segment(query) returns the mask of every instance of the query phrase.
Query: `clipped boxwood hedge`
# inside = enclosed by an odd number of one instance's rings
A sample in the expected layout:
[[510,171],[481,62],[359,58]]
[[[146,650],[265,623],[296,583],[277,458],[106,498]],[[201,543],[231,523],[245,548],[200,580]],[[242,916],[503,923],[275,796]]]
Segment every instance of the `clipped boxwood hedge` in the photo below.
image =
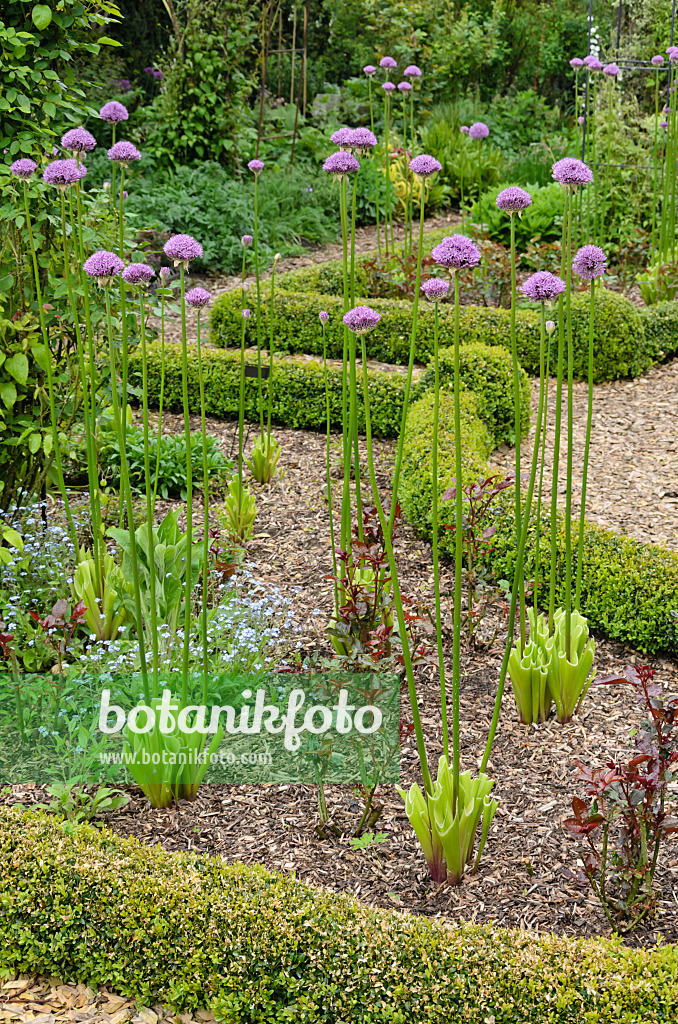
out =
[[642,1024],[668,1024],[678,1013],[678,956],[675,945],[652,949],[626,949],[617,941],[530,937],[519,932],[466,925],[451,927],[419,917],[366,907],[350,896],[333,894],[257,867],[230,865],[204,855],[171,853],[88,826],[69,836],[45,815],[0,809],[0,968],[30,974],[44,974],[110,988],[147,1005],[167,1004],[177,1011],[208,1007],[222,1024],[448,1024],[453,1021],[463,1024]]
[[678,301],[665,301],[641,309],[640,312],[644,327],[646,342],[650,350],[653,360],[658,361],[668,358],[678,353]]
[[[620,294],[599,288],[596,299],[594,377],[596,382],[638,375],[653,363],[652,349],[646,340],[641,313]],[[318,312],[324,308],[331,316],[326,329],[329,356],[341,358],[343,346],[343,300],[340,295],[307,291],[278,290],[275,300],[275,344],[278,351],[315,354],[323,352]],[[396,364],[408,362],[413,305],[407,300],[369,299],[369,304],[383,316],[379,327],[365,338],[368,358]],[[510,311],[502,308],[463,306],[459,314],[462,343],[474,342],[510,347]],[[242,326],[240,289],[220,295],[215,301],[210,312],[211,341],[214,345],[227,348],[239,346]],[[537,374],[539,366],[539,315],[537,311],[520,309],[516,315],[516,340],[520,363],[529,373]],[[572,298],[574,375],[584,379],[588,372],[588,334],[589,298],[587,293],[575,293]],[[433,352],[434,311],[431,304],[423,303],[419,309],[414,357],[418,363],[428,362]],[[454,311],[451,303],[440,304],[441,345],[452,344]],[[257,317],[255,309],[247,325],[248,344],[256,343]],[[269,305],[262,305],[262,337],[268,337]]]
[[[678,653],[678,623],[671,615],[671,610],[678,610],[678,553],[658,545],[643,543],[587,521],[585,528],[584,559],[582,570],[582,609],[592,627],[642,652],[653,653],[661,652]],[[433,405],[430,394],[412,407],[406,430],[400,498],[405,516],[426,540],[431,540],[431,453]],[[496,500],[498,529],[493,538],[494,551],[484,557],[492,578],[513,581],[516,555],[513,528],[513,492],[510,488]],[[488,450],[480,435],[468,425],[467,430],[473,439],[463,438],[464,450],[469,458],[464,473],[464,483],[484,478],[492,471],[487,467]],[[454,475],[454,430],[449,416],[439,431],[439,494],[448,488]],[[453,502],[440,502],[440,549],[452,557],[454,553],[454,532],[444,528],[454,522]],[[563,515],[558,513],[557,596],[562,601],[564,593],[565,545]],[[528,579],[534,576],[534,545],[536,534],[533,508],[525,554],[525,575]],[[545,604],[544,574],[548,572],[548,543],[541,539],[540,601]],[[549,517],[542,509],[542,539],[548,534]],[[576,541],[573,537],[573,579],[576,575]]]

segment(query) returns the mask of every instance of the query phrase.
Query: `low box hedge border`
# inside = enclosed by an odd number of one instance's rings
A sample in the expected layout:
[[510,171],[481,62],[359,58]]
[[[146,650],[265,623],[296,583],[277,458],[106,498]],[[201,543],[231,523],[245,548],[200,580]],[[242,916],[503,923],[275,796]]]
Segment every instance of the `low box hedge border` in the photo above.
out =
[[[585,526],[582,574],[582,610],[593,628],[644,653],[678,653],[678,622],[670,612],[678,609],[678,552],[623,536],[588,521]],[[432,491],[431,454],[433,405],[430,394],[411,406],[406,430],[403,465],[399,496],[406,519],[430,542]],[[514,498],[512,489],[508,489],[496,501],[498,529],[493,538],[493,551],[483,559],[494,579],[513,580],[516,556],[514,537]],[[453,422],[447,414],[439,429],[439,496],[449,487],[454,471],[454,431]],[[440,550],[450,556],[454,555],[454,531],[445,528],[454,523],[454,503],[440,501]],[[565,572],[565,542],[563,516],[559,511],[556,570],[557,600],[563,601]],[[481,444],[475,446],[464,473],[464,483],[483,478],[491,472]],[[539,598],[543,605],[547,599],[546,575],[549,570],[549,550],[543,538],[548,535],[550,516],[542,509],[541,581]],[[525,553],[525,578],[533,578],[536,530],[534,504]],[[576,536],[573,540],[573,579],[577,569]]]
[[369,908],[350,896],[334,894],[258,867],[226,863],[202,854],[172,853],[86,825],[69,835],[44,813],[0,809],[0,968],[110,988],[147,1005],[162,1003],[177,1011],[208,1007],[222,1024],[448,1024],[452,1021],[468,1024],[636,1024],[668,1024],[678,1014],[678,955],[675,945],[652,950],[624,948],[619,941],[531,937],[515,931],[462,924],[452,928],[424,918]]

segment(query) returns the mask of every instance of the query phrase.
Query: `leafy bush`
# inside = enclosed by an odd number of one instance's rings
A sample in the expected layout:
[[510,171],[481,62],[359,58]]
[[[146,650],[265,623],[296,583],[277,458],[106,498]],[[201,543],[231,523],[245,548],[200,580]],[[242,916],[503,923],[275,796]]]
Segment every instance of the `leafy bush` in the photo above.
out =
[[646,344],[654,360],[662,360],[678,353],[678,302],[672,301],[670,302],[662,302],[640,309],[640,314],[644,329]]
[[47,815],[3,809],[0,813],[0,849],[3,867],[0,877],[0,967],[30,974],[52,974],[70,982],[85,979],[94,987],[106,985],[145,1004],[163,1003],[188,1011],[207,1005],[224,1024],[240,1024],[352,1020],[356,1024],[438,1024],[442,1021],[495,1019],[496,1024],[577,1024],[585,1019],[599,1024],[672,1020],[678,1007],[674,981],[678,968],[675,946],[628,950],[618,942],[527,936],[519,932],[466,925],[451,928],[425,918],[372,909],[347,896],[338,896],[255,866],[229,865],[205,855],[172,853],[83,824],[70,835]]

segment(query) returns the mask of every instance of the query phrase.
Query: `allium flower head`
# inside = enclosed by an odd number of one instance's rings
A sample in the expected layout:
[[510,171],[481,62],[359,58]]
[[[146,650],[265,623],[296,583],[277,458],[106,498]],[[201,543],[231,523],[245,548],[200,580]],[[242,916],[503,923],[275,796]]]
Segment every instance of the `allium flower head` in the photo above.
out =
[[411,171],[423,178],[428,177],[438,172],[442,169],[442,165],[438,160],[431,156],[426,154],[422,154],[413,158],[410,162],[409,166]]
[[62,137],[61,144],[64,149],[76,152],[93,151],[96,147],[96,140],[92,134],[82,127],[78,127],[67,131]]
[[601,61],[594,57],[589,63],[588,67],[590,71],[598,72],[603,70],[603,65]]
[[173,260],[175,266],[182,264],[187,267],[190,260],[203,257],[203,248],[193,237],[187,234],[178,234],[173,236],[165,243],[164,252],[167,257]]
[[99,113],[101,118],[108,123],[114,124],[128,120],[129,115],[127,108],[121,103],[117,101],[110,101],[102,106]]
[[659,126],[664,129],[666,129],[668,126],[668,122],[669,121],[665,120],[661,122]]
[[122,272],[122,276],[126,283],[133,285],[145,285],[151,280],[155,273],[152,267],[143,263],[132,263],[125,267]]
[[449,289],[449,282],[439,278],[431,278],[422,284],[421,290],[425,297],[431,301],[435,302],[445,297]]
[[343,321],[352,333],[359,335],[368,333],[376,327],[382,316],[369,307],[363,305],[355,307],[347,312],[343,317]]
[[251,310],[246,308],[242,310],[242,315],[243,319],[248,320],[251,316]]
[[253,241],[253,236],[249,235],[250,234],[246,234],[242,236],[241,243],[246,248],[252,245]]
[[664,62],[664,57],[661,55],[656,55],[651,58],[651,63],[656,66],[661,66]]
[[64,191],[69,185],[73,184],[83,178],[86,174],[87,170],[83,163],[79,164],[74,158],[60,160],[55,160],[47,164],[43,172],[43,180],[48,184],[53,185]]
[[468,125],[462,125],[460,129],[461,133],[468,134],[470,130]]
[[578,250],[573,260],[572,268],[577,275],[583,279],[592,280],[603,275],[606,269],[607,261],[607,257],[603,250],[599,247],[594,245],[585,245]]
[[511,186],[501,191],[497,196],[496,201],[497,208],[509,213],[520,212],[528,207],[533,202],[530,193],[519,187],[515,186]]
[[583,58],[582,64],[589,67],[591,63],[597,61],[597,59],[592,53]]
[[665,106],[662,111],[662,113],[666,114],[670,113],[670,106]]
[[323,169],[328,173],[332,174],[337,180],[341,180],[349,173],[355,172],[360,169],[360,165],[352,153],[341,150],[330,155],[323,164]]
[[672,45],[667,48],[665,52],[667,53],[670,62],[674,62],[678,60],[678,46],[674,46]]
[[163,78],[163,74],[161,70],[158,69],[153,71],[153,78],[157,80],[162,80]]
[[397,63],[391,56],[386,56],[381,59],[379,63],[380,67],[385,68],[391,69],[397,67]]
[[421,70],[415,65],[411,65],[406,67],[403,73],[404,77],[418,78],[422,76]]
[[367,155],[377,144],[377,140],[376,136],[371,130],[364,127],[359,127],[350,131],[347,137],[347,144],[351,146],[359,155]]
[[31,158],[20,158],[12,163],[10,166],[10,171],[13,176],[25,180],[31,178],[37,167],[37,164]]
[[562,279],[547,271],[539,271],[529,277],[522,286],[522,291],[526,298],[536,301],[551,301],[559,294],[565,291],[565,283]]
[[350,151],[352,147],[349,141],[348,141],[352,131],[347,127],[339,127],[330,137],[330,141],[335,145],[340,147],[340,149]]
[[585,122],[585,118],[582,114],[577,119],[577,123],[582,126]]
[[153,67],[149,66],[148,66],[144,68],[144,72],[148,74],[153,74]]
[[109,160],[119,163],[124,166],[141,159],[141,153],[133,144],[128,141],[122,140],[115,143],[108,151],[108,156]]
[[189,290],[185,295],[185,300],[186,304],[195,308],[201,308],[207,305],[211,298],[211,293],[202,287],[196,287]]
[[320,311],[319,314],[319,319],[322,324],[328,323],[329,319],[329,313],[325,311]]
[[385,92],[389,92],[395,91],[396,86],[392,82],[388,81],[382,84],[382,88]]
[[551,335],[553,334],[556,328],[555,322],[549,320],[545,322],[545,328],[548,334]]
[[584,61],[582,59],[574,57],[569,62],[572,68],[577,69],[584,65]]
[[409,82],[403,81],[397,85],[398,90],[404,93],[411,91],[412,86]]
[[160,276],[163,280],[169,278],[172,272],[170,268],[165,266],[161,266],[159,272]]
[[375,66],[367,64],[369,65],[364,66],[363,70],[366,76],[371,77],[377,70]]
[[254,159],[248,162],[248,168],[255,176],[255,177],[259,175],[264,168],[264,162],[258,159]]
[[589,183],[593,180],[593,173],[589,167],[582,161],[576,158],[566,157],[552,164],[552,177],[562,185],[567,188],[572,188],[585,185]]
[[615,77],[620,74],[620,69],[616,63],[612,62],[604,66],[602,70],[604,74],[610,77]]
[[104,250],[99,250],[87,259],[83,265],[83,269],[88,276],[96,279],[100,287],[103,287],[110,284],[115,276],[119,275],[124,268],[124,263],[115,253]]
[[489,136],[489,128],[485,123],[477,122],[470,126],[469,131],[469,137],[473,139],[483,139]]
[[469,269],[477,266],[481,259],[481,254],[479,249],[469,237],[459,234],[454,234],[443,239],[439,245],[433,248],[431,255],[437,264],[455,270]]

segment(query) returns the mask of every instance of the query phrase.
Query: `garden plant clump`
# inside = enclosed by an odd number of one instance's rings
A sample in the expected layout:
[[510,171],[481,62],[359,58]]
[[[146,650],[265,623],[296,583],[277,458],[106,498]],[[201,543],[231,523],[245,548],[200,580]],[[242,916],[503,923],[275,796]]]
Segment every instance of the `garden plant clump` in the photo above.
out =
[[[650,370],[668,382],[678,347],[676,225],[678,47],[661,17],[619,14],[616,47],[559,1],[550,12],[527,0],[512,11],[399,5],[387,16],[365,0],[307,6],[163,0],[154,17],[117,5],[9,3],[1,17],[0,184],[0,708],[2,971],[107,986],[161,1015],[207,1009],[220,1021],[568,1021],[671,1020],[676,1008],[676,917],[678,553],[605,528],[594,469],[608,398]],[[290,269],[286,259],[324,245],[328,258]],[[649,972],[625,944],[654,945]]]

